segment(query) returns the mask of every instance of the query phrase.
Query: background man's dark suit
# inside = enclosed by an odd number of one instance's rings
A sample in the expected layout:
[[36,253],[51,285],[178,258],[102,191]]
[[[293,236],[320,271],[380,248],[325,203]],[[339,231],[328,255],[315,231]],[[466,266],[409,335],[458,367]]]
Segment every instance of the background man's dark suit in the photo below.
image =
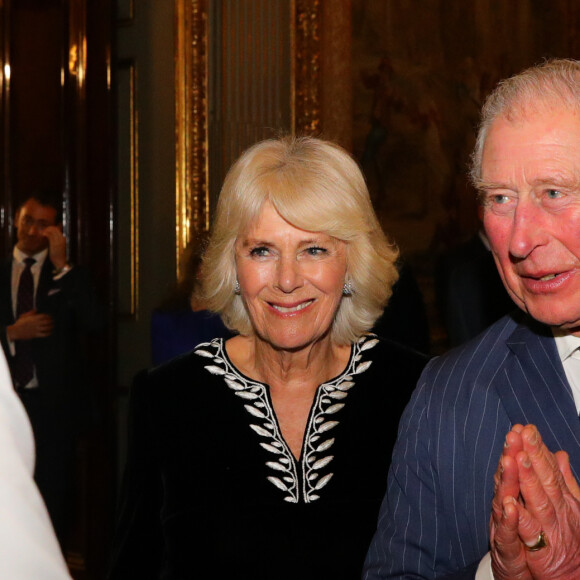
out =
[[501,280],[491,251],[485,245],[479,233],[465,243],[439,258],[435,272],[437,305],[445,325],[451,346],[457,346],[476,336],[491,324],[516,308]]
[[[95,330],[102,326],[101,310],[86,270],[79,266],[74,267],[57,281],[53,279],[54,266],[47,257],[42,269],[36,293],[36,311],[50,315],[55,323],[50,336],[30,340],[39,387],[19,392],[32,424],[35,435],[37,454],[35,478],[47,505],[58,535],[62,535],[66,517],[67,505],[70,501],[71,472],[73,468],[74,445],[81,428],[91,421],[91,404],[86,363],[83,359],[83,334],[87,331]],[[0,337],[9,365],[13,360],[6,338],[6,326],[14,323],[11,286],[12,258],[0,267]]]

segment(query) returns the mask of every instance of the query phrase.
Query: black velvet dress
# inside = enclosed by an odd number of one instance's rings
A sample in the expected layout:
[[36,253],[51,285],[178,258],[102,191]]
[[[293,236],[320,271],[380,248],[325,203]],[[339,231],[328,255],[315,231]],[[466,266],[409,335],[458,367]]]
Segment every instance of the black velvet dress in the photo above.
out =
[[267,386],[242,375],[228,359],[222,338],[200,345],[191,353],[137,376],[131,395],[129,451],[113,553],[110,579],[209,579],[334,580],[359,578],[366,551],[376,526],[377,514],[385,491],[388,466],[400,416],[427,358],[422,355],[369,335],[353,345],[348,366],[340,376],[318,387],[308,420],[300,461],[294,458],[281,435]]

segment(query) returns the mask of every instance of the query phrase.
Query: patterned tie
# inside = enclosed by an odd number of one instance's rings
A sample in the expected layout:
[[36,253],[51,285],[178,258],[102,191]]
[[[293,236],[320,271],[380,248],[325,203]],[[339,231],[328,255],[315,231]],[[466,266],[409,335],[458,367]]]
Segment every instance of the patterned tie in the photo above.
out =
[[[31,344],[29,340],[16,341],[16,349],[15,356],[12,367],[15,386],[17,390],[24,388],[30,381],[33,377],[33,365]],[[34,308],[34,283],[31,268],[36,261],[33,257],[24,259],[25,267],[20,277],[18,289],[16,315],[17,318]]]

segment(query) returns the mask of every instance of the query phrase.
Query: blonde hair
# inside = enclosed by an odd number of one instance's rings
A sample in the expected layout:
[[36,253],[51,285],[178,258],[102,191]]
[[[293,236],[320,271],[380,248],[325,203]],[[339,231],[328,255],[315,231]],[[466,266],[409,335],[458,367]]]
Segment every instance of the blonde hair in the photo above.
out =
[[282,218],[295,227],[308,231],[321,232],[347,243],[347,279],[353,286],[352,295],[343,297],[333,323],[330,337],[339,344],[351,343],[371,328],[387,303],[398,275],[395,265],[398,254],[396,246],[387,240],[375,215],[363,176],[356,163],[347,152],[335,144],[313,137],[284,137],[260,142],[245,151],[228,172],[220,194],[213,229],[203,262],[203,299],[211,310],[220,313],[226,325],[242,334],[252,334],[252,325],[241,297],[233,292],[236,281],[235,250],[236,239],[245,233],[258,218],[265,202],[270,202]]
[[488,96],[483,106],[477,138],[471,161],[471,178],[476,188],[481,178],[481,163],[486,138],[491,126],[501,116],[512,122],[527,115],[549,110],[555,106],[564,106],[571,109],[580,107],[580,61],[569,59],[549,59],[499,83],[492,93]]

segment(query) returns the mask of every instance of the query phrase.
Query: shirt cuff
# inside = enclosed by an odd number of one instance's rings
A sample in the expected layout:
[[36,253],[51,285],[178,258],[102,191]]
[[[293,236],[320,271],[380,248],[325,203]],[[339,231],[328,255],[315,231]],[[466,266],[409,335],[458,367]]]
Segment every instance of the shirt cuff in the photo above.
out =
[[494,580],[494,577],[491,564],[491,556],[489,551],[481,560],[475,575],[475,580]]
[[9,350],[10,356],[14,357],[16,353],[15,343],[6,336],[7,343]]
[[53,280],[58,280],[65,276],[68,272],[72,270],[73,266],[67,263],[64,267],[58,270],[53,270]]

